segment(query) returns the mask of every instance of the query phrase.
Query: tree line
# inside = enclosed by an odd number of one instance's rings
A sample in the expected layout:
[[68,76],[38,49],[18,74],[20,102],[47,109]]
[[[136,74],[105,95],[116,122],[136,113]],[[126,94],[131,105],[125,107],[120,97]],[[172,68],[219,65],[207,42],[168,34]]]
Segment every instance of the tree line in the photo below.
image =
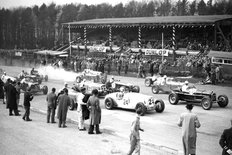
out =
[[198,1],[178,0],[177,2],[173,2],[170,0],[156,0],[144,1],[138,2],[133,0],[125,4],[120,3],[113,6],[111,4],[105,3],[94,5],[75,4],[57,5],[54,2],[48,5],[44,4],[40,6],[25,7],[21,7],[9,9],[1,8],[0,13],[0,49],[50,49],[55,46],[58,40],[61,28],[61,24],[67,22],[77,21],[100,18],[109,18],[132,17],[164,16],[171,16],[194,15],[232,14],[232,0],[209,0],[206,2],[203,0]]

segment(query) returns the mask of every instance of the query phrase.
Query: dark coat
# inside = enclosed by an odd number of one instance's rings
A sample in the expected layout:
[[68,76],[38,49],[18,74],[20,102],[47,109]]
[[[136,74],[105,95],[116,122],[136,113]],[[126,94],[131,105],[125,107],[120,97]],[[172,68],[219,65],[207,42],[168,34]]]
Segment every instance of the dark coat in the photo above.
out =
[[95,96],[90,96],[90,97],[87,103],[87,106],[90,111],[90,125],[96,125],[100,124],[101,120],[101,111],[99,99]]
[[26,91],[24,94],[24,106],[30,107],[30,102],[33,98],[32,94],[30,92]]
[[7,107],[13,109],[17,109],[17,104],[16,100],[17,92],[16,88],[11,84],[9,84],[7,90],[7,95],[6,93],[7,97]]
[[71,101],[68,95],[64,94],[63,94],[59,96],[58,99],[58,105],[57,118],[63,121],[66,121],[66,119],[68,108],[71,102],[69,101]]
[[232,127],[228,129],[226,129],[224,130],[222,135],[221,136],[219,143],[222,148],[223,148],[222,155],[230,155],[226,152],[228,149],[232,149]]
[[0,99],[4,99],[4,88],[3,90],[4,86],[4,82],[0,79]]
[[52,93],[52,92],[48,94],[46,99],[48,107],[52,108],[56,108],[56,98],[57,98],[55,93]]

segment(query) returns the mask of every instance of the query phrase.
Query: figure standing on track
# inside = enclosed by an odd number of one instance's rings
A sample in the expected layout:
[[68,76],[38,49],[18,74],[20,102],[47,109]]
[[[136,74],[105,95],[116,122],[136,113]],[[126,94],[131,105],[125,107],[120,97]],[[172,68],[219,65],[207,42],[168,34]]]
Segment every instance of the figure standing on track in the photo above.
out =
[[17,106],[19,106],[20,99],[21,87],[21,83],[19,82],[17,82],[17,85],[15,87],[17,92],[16,97]]
[[68,108],[70,104],[70,99],[68,95],[68,89],[64,88],[64,94],[61,94],[58,98],[58,108],[57,117],[59,120],[58,127],[62,127],[61,126],[64,128],[67,127],[66,124],[66,120]]
[[20,116],[20,114],[18,112],[17,100],[16,96],[17,98],[17,91],[14,85],[15,85],[16,82],[10,82],[7,89],[7,94],[6,94],[8,99],[7,102],[8,102],[7,104],[7,108],[9,108],[9,114],[10,116],[14,115],[12,113],[13,110],[15,115],[16,116]]
[[140,116],[142,112],[142,111],[143,110],[140,109],[136,110],[136,112],[137,114],[135,119],[132,123],[131,126],[130,141],[130,149],[127,155],[132,155],[133,152],[138,153],[136,154],[140,155],[140,136],[139,129],[140,131],[144,131],[144,130],[140,128]]
[[27,87],[27,89],[25,93],[24,94],[24,105],[25,113],[23,117],[23,120],[27,121],[31,121],[33,120],[29,118],[30,114],[30,101],[32,101],[33,97],[33,96],[30,91],[31,91],[30,87]]
[[221,136],[219,143],[223,150],[222,153],[222,155],[232,155],[232,119],[230,120],[231,124],[231,127],[228,129],[226,129],[224,130],[222,135]]
[[87,107],[86,106],[86,102],[88,101],[84,100],[86,96],[86,88],[81,88],[81,92],[82,93],[78,94],[77,101],[78,105],[77,109],[78,115],[78,129],[81,131],[87,130],[86,129],[84,126],[85,114],[86,110],[88,111]]
[[88,132],[88,134],[94,134],[93,129],[94,131],[94,125],[95,127],[96,134],[101,134],[100,130],[99,129],[99,125],[101,121],[101,113],[100,102],[98,96],[98,90],[96,89],[95,88],[92,92],[92,96],[88,99],[87,104],[87,106],[90,112],[90,126]]
[[179,120],[177,125],[180,127],[182,127],[182,137],[183,147],[184,155],[195,155],[196,153],[196,141],[197,135],[196,128],[198,128],[200,127],[200,123],[196,114],[191,112],[193,107],[193,105],[191,104],[187,104],[186,107],[188,111],[184,113],[182,113]]
[[46,99],[47,103],[47,123],[50,123],[50,117],[51,119],[51,123],[57,123],[55,122],[55,118],[56,102],[56,96],[55,92],[57,90],[54,88],[52,88],[52,91],[48,94]]
[[2,103],[5,104],[4,97],[5,96],[4,93],[4,83],[0,78],[0,100],[2,100]]

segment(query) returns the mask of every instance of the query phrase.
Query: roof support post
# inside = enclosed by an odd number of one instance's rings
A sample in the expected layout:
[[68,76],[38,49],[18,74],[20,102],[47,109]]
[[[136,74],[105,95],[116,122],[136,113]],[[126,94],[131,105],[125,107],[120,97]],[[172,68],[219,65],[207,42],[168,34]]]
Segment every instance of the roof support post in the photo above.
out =
[[71,42],[71,33],[70,28],[71,30],[70,25],[69,23],[69,43],[70,51],[70,55],[69,56],[71,57],[72,50],[70,49],[72,49]]
[[175,25],[173,25],[172,28],[172,43],[173,57],[173,61],[177,60],[176,59],[176,54],[175,50],[176,46],[176,32]]
[[138,29],[138,47],[141,48],[141,26],[139,26]]
[[214,45],[216,48],[217,40],[217,25],[216,27],[217,23],[215,23],[214,28]]
[[217,29],[218,27],[219,32],[222,36],[225,44],[226,46],[226,50],[229,50],[231,48],[229,42],[226,38],[220,26],[217,24]]
[[110,52],[112,52],[112,27],[110,25],[109,30],[109,40]]
[[62,47],[64,44],[63,38],[64,28],[62,24],[62,26]]
[[87,54],[87,29],[85,25],[84,30],[84,38],[85,52],[85,57]]

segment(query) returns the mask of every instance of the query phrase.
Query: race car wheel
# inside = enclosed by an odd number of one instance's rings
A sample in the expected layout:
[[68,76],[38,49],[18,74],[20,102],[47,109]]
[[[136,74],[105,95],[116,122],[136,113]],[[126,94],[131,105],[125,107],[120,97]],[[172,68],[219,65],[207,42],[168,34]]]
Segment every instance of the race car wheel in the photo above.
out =
[[160,113],[164,111],[165,107],[165,105],[163,101],[164,100],[157,100],[156,103],[156,112]]
[[110,98],[106,98],[105,101],[105,108],[109,110],[113,109],[114,104],[112,99]]
[[145,79],[145,86],[149,87],[150,86],[152,81],[150,80],[152,79]]
[[42,91],[43,89],[43,93],[45,96],[48,92],[48,87],[47,86],[43,86]]
[[204,110],[210,110],[212,106],[212,102],[211,102],[210,98],[206,97],[204,97],[201,102],[201,105]]
[[132,88],[132,92],[134,92],[139,93],[140,91],[140,87],[139,86],[135,86]]
[[152,88],[152,93],[155,94],[159,93],[159,86],[155,85],[153,85]]
[[75,104],[73,100],[74,99],[70,99],[71,101],[69,106],[69,110],[74,110],[75,106]]
[[175,105],[178,103],[179,99],[177,94],[175,93],[171,93],[168,98],[170,103],[170,104]]
[[218,96],[218,101],[217,102],[220,107],[226,107],[227,106],[229,101],[227,96],[225,95],[222,95]]
[[79,77],[76,77],[76,82],[79,83],[81,82],[81,77],[77,76]]
[[141,102],[137,104],[135,110],[138,111],[136,110],[141,109],[142,111],[141,116],[143,116],[146,112],[147,110],[143,103],[141,103]]
[[48,75],[44,75],[46,76],[44,78],[47,83],[48,80]]

